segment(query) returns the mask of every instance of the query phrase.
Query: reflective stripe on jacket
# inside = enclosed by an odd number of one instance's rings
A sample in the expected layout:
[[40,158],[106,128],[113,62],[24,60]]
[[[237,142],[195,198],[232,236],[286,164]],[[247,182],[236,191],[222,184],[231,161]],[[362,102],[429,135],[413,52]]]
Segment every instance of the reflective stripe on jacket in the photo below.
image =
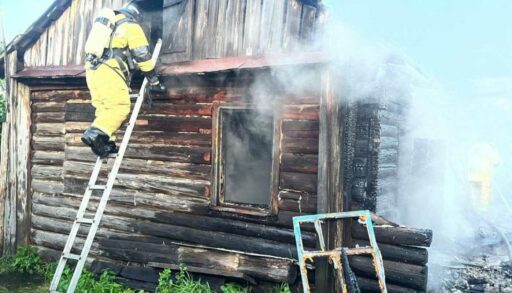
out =
[[[142,72],[148,72],[154,69],[155,65],[151,58],[151,54],[148,41],[142,28],[137,22],[131,20],[122,23],[117,27],[112,40],[112,48],[129,48],[133,58],[137,63]],[[126,18],[126,16],[122,14],[118,14],[116,17],[116,23]]]

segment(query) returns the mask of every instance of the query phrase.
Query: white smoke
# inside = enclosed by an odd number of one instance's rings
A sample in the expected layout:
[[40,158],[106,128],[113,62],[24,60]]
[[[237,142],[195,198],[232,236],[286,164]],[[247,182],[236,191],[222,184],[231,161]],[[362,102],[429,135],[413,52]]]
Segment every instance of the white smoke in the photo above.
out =
[[[406,99],[408,106],[408,115],[404,126],[405,134],[400,143],[401,155],[400,195],[397,201],[395,221],[412,227],[434,229],[434,239],[430,252],[429,265],[431,269],[430,286],[438,286],[440,270],[446,263],[465,253],[472,253],[476,242],[485,237],[490,225],[507,232],[512,230],[504,224],[511,221],[512,197],[510,193],[512,162],[512,76],[483,77],[474,81],[471,88],[452,93],[445,89],[432,74],[427,73],[428,64],[418,65],[398,48],[368,40],[356,33],[341,21],[341,13],[330,10],[331,16],[325,25],[325,34],[321,44],[335,59],[334,65],[341,74],[342,98],[353,100],[362,99],[373,96]],[[460,93],[472,93],[464,97]],[[485,188],[490,189],[485,196]],[[327,0],[327,11],[330,4]]]

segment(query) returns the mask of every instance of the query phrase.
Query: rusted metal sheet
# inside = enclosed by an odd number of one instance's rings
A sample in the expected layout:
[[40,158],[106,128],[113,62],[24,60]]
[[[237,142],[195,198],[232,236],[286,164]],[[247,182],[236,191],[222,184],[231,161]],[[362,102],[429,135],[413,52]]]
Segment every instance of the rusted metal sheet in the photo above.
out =
[[[233,57],[221,59],[200,60],[183,63],[176,65],[166,65],[157,67],[157,72],[162,75],[170,75],[193,74],[233,70],[240,69],[247,69],[279,66],[302,65],[323,64],[328,62],[329,58],[321,52],[312,52],[293,55],[288,55],[280,54],[261,57]],[[24,78],[51,78],[74,77],[85,77],[84,67],[81,65],[69,65],[65,66],[27,67],[12,77],[23,79]]]
[[81,77],[85,76],[84,66],[79,65],[70,65],[66,66],[57,66],[35,67],[27,67],[13,76],[15,78],[48,78],[71,77],[75,76],[77,77]]
[[318,52],[313,52],[309,53],[303,53],[295,55],[285,54],[268,55],[261,57],[232,57],[215,60],[200,60],[188,62],[177,65],[163,66],[159,67],[159,73],[165,75],[190,74],[197,73],[222,71],[236,69],[244,69],[290,65],[315,64],[327,63],[329,59],[324,53]]

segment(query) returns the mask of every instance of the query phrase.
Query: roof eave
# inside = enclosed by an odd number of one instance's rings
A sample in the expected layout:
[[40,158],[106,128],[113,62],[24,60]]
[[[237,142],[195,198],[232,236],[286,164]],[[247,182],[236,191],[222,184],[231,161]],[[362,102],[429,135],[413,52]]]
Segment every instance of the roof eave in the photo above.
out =
[[[285,66],[325,64],[329,62],[329,57],[323,52],[305,52],[298,54],[277,54],[255,57],[233,57],[218,59],[214,59],[196,60],[169,65],[162,65],[157,67],[158,74],[167,76],[210,73],[236,70],[249,69],[265,68]],[[44,78],[58,79],[56,78],[82,78],[86,75],[83,65],[72,65],[70,66],[32,67],[27,67],[12,77],[19,79]]]

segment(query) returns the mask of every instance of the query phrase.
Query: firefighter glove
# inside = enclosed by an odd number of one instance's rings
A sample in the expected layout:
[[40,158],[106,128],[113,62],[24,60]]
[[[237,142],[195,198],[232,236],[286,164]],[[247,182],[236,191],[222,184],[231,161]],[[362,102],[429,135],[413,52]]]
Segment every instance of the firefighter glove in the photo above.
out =
[[155,93],[165,93],[166,91],[166,87],[162,84],[159,82],[157,82],[157,83],[149,85],[149,91]]
[[148,88],[150,92],[159,93],[164,93],[167,91],[166,90],[165,86],[161,83],[160,82],[158,77],[154,70],[152,70],[146,73],[146,78],[147,76],[149,84]]

